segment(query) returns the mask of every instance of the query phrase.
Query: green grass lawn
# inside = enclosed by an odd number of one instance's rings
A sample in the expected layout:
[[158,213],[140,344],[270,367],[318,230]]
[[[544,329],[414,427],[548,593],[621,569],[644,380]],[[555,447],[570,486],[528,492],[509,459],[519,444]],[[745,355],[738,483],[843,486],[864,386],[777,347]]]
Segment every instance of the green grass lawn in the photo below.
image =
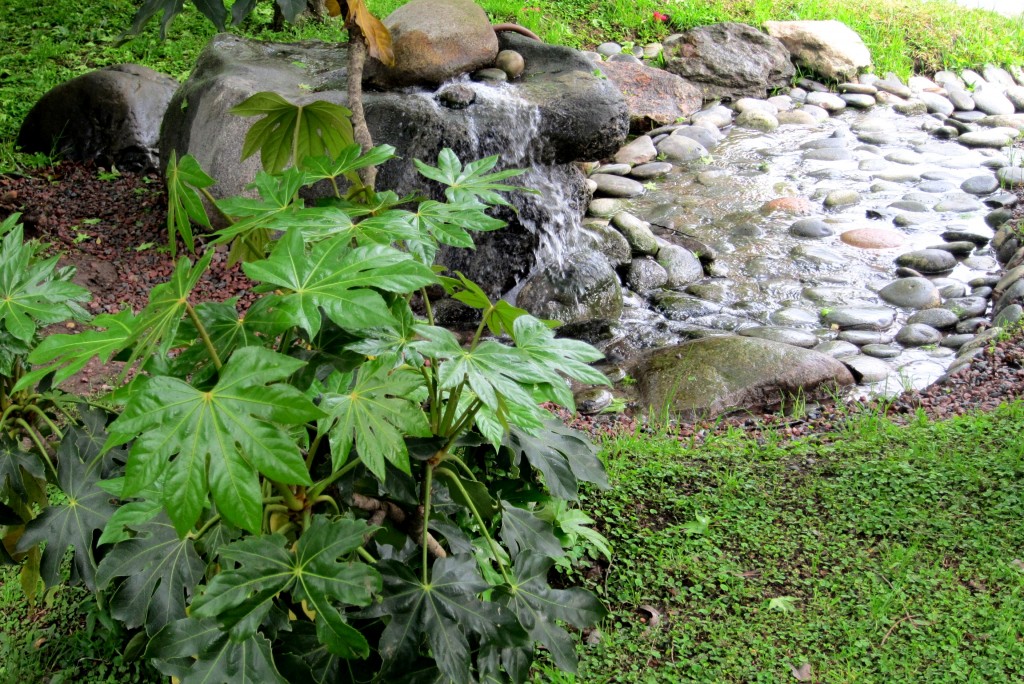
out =
[[[990,12],[961,9],[948,0],[752,0],[538,0],[528,3],[510,0],[480,0],[480,4],[496,22],[513,21],[530,28],[550,42],[586,49],[606,40],[641,43],[659,40],[673,31],[721,21],[739,21],[759,26],[768,20],[809,19],[840,19],[859,33],[872,51],[877,72],[895,71],[904,78],[914,71],[930,72],[945,67],[959,69],[991,63],[1024,64],[1024,20],[1010,20]],[[0,103],[0,171],[41,165],[46,157],[16,155],[13,142],[21,122],[31,105],[53,86],[99,67],[128,62],[142,64],[182,80],[215,30],[189,2],[169,27],[170,40],[160,41],[157,20],[150,23],[139,36],[119,46],[118,42],[137,6],[137,0],[52,0],[44,4],[28,0],[4,0],[4,11],[0,16]],[[343,34],[337,21],[288,28],[280,33],[269,32],[270,3],[261,3],[255,15],[233,31],[263,39],[287,41],[313,37],[339,41]],[[402,0],[367,0],[377,16],[387,16]],[[654,11],[670,14],[671,26],[653,19]]]
[[[797,682],[790,670],[809,663],[815,682],[1024,682],[1024,445],[1020,440],[1024,403],[994,411],[934,424],[923,420],[904,428],[871,416],[856,418],[847,432],[786,444],[770,439],[760,444],[740,434],[715,438],[696,449],[667,437],[619,437],[604,447],[614,487],[611,491],[592,495],[583,507],[614,543],[614,561],[578,571],[612,608],[599,644],[581,647],[582,665],[578,682]],[[547,672],[540,679],[563,681]]]

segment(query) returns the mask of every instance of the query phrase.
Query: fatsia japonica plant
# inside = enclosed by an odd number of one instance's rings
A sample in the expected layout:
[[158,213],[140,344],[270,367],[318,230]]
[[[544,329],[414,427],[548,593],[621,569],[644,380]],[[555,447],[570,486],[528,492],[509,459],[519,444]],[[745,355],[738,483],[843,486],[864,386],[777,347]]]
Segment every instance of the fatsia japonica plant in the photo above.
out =
[[[378,192],[360,182],[359,170],[391,158],[394,149],[383,145],[365,152],[335,135],[275,135],[258,122],[246,145],[247,153],[261,152],[267,168],[253,180],[258,197],[215,200],[222,225],[196,262],[182,256],[169,282],[154,288],[144,310],[99,316],[87,332],[47,337],[29,357],[58,383],[94,358],[123,360],[135,376],[107,399],[111,412],[84,411],[82,426],[63,436],[54,479],[68,499],[28,524],[16,548],[42,550],[43,579],[54,583],[70,546],[75,575],[95,590],[112,616],[137,633],[132,642],[160,671],[186,682],[523,682],[540,646],[558,668],[574,671],[575,644],[566,628],[591,626],[605,614],[598,598],[581,588],[554,588],[548,583],[552,566],[579,551],[566,546],[589,539],[595,552],[608,553],[603,539],[572,506],[582,482],[607,487],[605,472],[589,440],[556,420],[541,404],[574,405],[567,377],[586,383],[607,382],[590,364],[601,357],[589,344],[556,337],[550,324],[486,293],[459,273],[447,276],[433,263],[440,245],[472,248],[472,232],[501,227],[485,210],[514,188],[502,183],[516,172],[494,172],[495,157],[464,165],[446,149],[433,166],[416,161],[423,176],[446,187],[443,201]],[[189,292],[210,265],[216,244],[229,242],[255,287],[252,301],[193,302]],[[169,167],[172,238],[183,216],[208,225],[201,198],[212,181],[189,156]],[[461,336],[434,323],[432,299],[449,295],[479,312],[479,327]],[[242,114],[282,112],[288,104],[264,95],[242,105]],[[331,196],[309,204],[298,193],[316,184]],[[344,114],[325,104],[324,117]]]

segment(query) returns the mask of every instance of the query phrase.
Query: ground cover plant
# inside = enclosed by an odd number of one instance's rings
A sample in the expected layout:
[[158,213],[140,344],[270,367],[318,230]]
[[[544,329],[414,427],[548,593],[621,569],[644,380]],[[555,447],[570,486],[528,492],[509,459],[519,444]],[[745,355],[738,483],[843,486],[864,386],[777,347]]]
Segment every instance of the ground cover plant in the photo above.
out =
[[[588,49],[605,40],[642,44],[694,26],[724,21],[739,21],[758,26],[767,20],[838,19],[856,30],[870,47],[878,73],[894,71],[904,78],[914,71],[927,73],[942,68],[975,68],[987,63],[1022,64],[1019,46],[1024,44],[1024,22],[981,11],[964,9],[947,0],[788,0],[782,3],[775,0],[645,0],[605,2],[549,0],[527,3],[504,0],[480,0],[480,4],[496,22],[515,21],[538,33],[545,41]],[[24,0],[6,0],[0,31],[6,38],[0,57],[0,171],[41,164],[44,159],[16,156],[13,144],[19,126],[29,108],[51,87],[95,68],[126,62],[143,64],[183,81],[203,46],[218,29],[188,2],[167,29],[174,40],[160,41],[160,19],[150,20],[132,40],[119,44],[141,3],[130,0],[55,0],[41,5]],[[257,2],[247,20],[229,29],[260,39],[286,41],[310,38],[343,41],[341,21],[286,24],[281,31],[271,31],[272,4]],[[367,5],[376,16],[385,16],[402,3],[398,0],[368,0]],[[669,17],[668,22],[655,19],[655,12]]]

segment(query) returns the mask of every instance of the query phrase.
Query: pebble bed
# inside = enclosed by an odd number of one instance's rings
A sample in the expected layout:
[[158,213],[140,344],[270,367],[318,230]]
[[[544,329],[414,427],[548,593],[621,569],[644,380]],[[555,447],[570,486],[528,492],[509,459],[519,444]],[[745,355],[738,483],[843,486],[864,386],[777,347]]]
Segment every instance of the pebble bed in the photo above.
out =
[[[583,228],[594,246],[616,266],[622,282],[625,310],[602,349],[613,359],[707,335],[732,333],[765,338],[823,352],[844,361],[858,381],[857,394],[897,394],[947,380],[1024,315],[1024,249],[1012,218],[1024,180],[1024,149],[1014,146],[1024,130],[1024,72],[987,67],[979,72],[939,72],[932,78],[865,75],[833,89],[806,79],[787,92],[761,100],[744,97],[727,105],[711,103],[685,120],[631,139],[612,159],[587,167],[593,198]],[[625,55],[617,45],[604,44],[590,58],[630,61],[657,54],[655,45]]]

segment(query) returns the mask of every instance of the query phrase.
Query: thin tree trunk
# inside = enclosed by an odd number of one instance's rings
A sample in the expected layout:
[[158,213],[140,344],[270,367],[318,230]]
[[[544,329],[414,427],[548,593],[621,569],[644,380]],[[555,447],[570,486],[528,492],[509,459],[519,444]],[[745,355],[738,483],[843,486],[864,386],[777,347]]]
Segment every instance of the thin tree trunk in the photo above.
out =
[[[349,35],[349,57],[347,90],[349,107],[352,112],[352,123],[355,142],[359,144],[363,153],[368,152],[374,145],[366,121],[363,107],[362,94],[362,82],[364,67],[367,55],[367,48],[361,29],[351,21],[347,27]],[[359,170],[359,176],[364,186],[370,191],[374,190],[377,171],[376,166],[370,166]]]

